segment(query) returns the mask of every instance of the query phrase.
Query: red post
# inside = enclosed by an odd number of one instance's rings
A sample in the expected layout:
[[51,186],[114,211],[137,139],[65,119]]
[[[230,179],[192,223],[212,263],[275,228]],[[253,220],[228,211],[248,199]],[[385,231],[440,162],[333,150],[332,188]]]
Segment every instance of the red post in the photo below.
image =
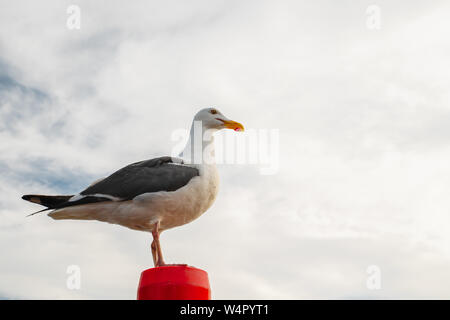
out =
[[211,292],[207,272],[203,270],[185,265],[171,265],[161,267],[151,268],[143,271],[140,278],[137,296],[138,300],[211,300]]

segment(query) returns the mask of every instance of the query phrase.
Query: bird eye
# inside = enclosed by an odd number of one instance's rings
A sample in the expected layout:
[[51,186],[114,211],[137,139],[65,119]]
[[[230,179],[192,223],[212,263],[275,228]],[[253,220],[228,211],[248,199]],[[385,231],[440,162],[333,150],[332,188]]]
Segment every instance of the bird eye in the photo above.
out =
[[210,112],[212,114],[217,114],[217,110],[213,109],[211,109]]

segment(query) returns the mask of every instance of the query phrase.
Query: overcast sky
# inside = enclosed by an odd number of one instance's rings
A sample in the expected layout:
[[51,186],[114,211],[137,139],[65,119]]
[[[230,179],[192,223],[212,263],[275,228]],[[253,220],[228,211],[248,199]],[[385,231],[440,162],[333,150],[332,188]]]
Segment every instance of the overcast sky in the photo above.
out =
[[[140,272],[152,266],[150,247],[151,235],[104,223],[80,221],[55,221],[43,214],[24,218],[40,207],[19,199],[25,193],[72,194],[128,163],[172,153],[175,143],[171,137],[176,130],[189,128],[193,115],[201,108],[213,106],[251,130],[270,130],[279,134],[278,171],[262,175],[260,164],[219,165],[221,183],[218,198],[210,210],[193,223],[162,233],[161,241],[167,263],[186,263],[209,271],[213,298],[234,299],[397,298],[450,298],[450,125],[449,1],[230,1],[72,1],[0,1],[0,297],[10,299],[24,298],[91,299],[135,299]],[[69,265],[79,265],[81,272],[81,289],[69,290],[66,285]],[[68,6],[75,3],[81,10],[80,30],[67,28]],[[381,272],[381,288],[367,287],[371,265]]]

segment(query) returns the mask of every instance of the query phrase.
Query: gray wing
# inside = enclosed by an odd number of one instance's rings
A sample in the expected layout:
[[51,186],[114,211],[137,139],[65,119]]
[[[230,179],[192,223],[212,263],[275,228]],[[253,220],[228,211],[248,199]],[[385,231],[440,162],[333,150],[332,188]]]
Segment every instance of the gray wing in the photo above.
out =
[[132,200],[135,197],[144,193],[149,193],[161,191],[174,191],[184,186],[193,178],[200,175],[198,169],[184,165],[181,159],[169,157],[162,157],[154,159],[133,163],[115,172],[106,178],[90,186],[79,194],[83,197],[75,201],[68,201],[57,208],[97,202],[110,201],[115,197],[120,201]]

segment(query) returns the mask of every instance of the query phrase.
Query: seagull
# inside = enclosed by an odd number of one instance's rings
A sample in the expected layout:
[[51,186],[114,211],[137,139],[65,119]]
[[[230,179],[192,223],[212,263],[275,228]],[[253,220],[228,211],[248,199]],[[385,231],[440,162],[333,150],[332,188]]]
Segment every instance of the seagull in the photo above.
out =
[[151,232],[153,239],[151,246],[153,261],[156,268],[167,265],[164,261],[159,238],[162,231],[186,224],[193,221],[209,209],[217,196],[219,179],[218,173],[214,159],[214,133],[222,129],[231,129],[237,131],[244,131],[243,125],[226,117],[215,108],[206,108],[199,111],[194,117],[186,146],[178,157],[165,156],[133,163],[118,170],[107,177],[96,181],[79,193],[74,195],[46,195],[32,194],[24,195],[22,199],[42,205],[46,208],[30,215],[44,211],[51,210],[47,215],[56,220],[70,219],[83,220],[95,220],[123,226],[135,230]]

